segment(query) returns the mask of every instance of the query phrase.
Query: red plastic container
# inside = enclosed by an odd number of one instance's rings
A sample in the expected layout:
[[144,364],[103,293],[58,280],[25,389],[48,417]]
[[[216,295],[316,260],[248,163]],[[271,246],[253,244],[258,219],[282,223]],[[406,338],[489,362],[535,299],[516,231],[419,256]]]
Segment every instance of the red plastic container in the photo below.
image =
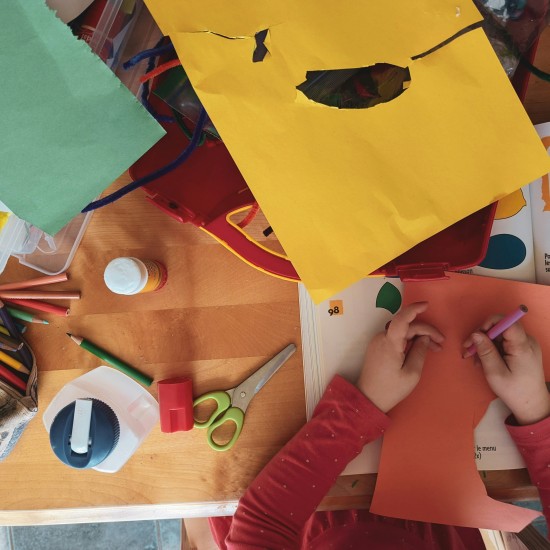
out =
[[[189,222],[203,229],[248,263],[270,274],[291,280],[300,280],[289,259],[264,247],[247,236],[245,232],[229,220],[230,214],[251,207],[255,201],[251,192],[222,142],[216,142],[197,148],[187,162],[169,174],[145,186],[148,199],[169,215],[181,222]],[[445,278],[445,271],[454,271],[468,268],[479,264],[485,256],[496,209],[496,202],[474,213],[419,244],[380,268],[371,274],[400,277],[403,281],[420,280],[435,280]],[[129,172],[134,181],[171,162],[190,142],[174,123],[163,125],[168,134],[130,168]],[[529,74],[520,68],[512,82],[520,98],[525,96]],[[160,113],[171,114],[163,102],[152,93],[149,100]],[[535,45],[529,53],[528,58],[534,57]]]
[[[196,149],[187,161],[175,170],[143,187],[150,201],[172,217],[183,223],[191,223],[206,231],[245,261],[272,275],[291,280],[300,280],[289,259],[264,247],[259,243],[251,239],[243,230],[230,220],[230,216],[244,209],[248,209],[255,203],[255,199],[225,146],[221,141],[206,143]],[[164,166],[178,156],[190,142],[175,123],[161,123],[168,133],[129,169],[130,176],[135,180],[144,176]],[[160,114],[172,114],[161,100],[151,93],[150,102]]]

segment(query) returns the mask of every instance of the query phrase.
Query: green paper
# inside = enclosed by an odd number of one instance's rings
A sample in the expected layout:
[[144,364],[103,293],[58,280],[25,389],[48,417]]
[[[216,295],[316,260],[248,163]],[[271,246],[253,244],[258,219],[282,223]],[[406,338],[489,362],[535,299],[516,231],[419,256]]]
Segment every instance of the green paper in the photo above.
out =
[[0,103],[2,126],[0,141],[0,198],[16,215],[52,235],[65,225],[162,137],[164,131],[98,57],[93,54],[87,44],[76,39],[69,30],[41,0],[0,0],[0,34],[2,41],[0,52],[0,68],[3,76],[0,88]]

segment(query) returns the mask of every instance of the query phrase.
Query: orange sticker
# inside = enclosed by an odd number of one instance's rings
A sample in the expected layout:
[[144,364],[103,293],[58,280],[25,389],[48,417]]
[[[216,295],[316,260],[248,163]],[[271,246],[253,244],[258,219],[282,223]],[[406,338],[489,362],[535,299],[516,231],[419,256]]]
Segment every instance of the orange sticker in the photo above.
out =
[[344,311],[343,305],[343,301],[341,300],[331,300],[329,303],[328,315],[332,316],[339,315],[343,315]]

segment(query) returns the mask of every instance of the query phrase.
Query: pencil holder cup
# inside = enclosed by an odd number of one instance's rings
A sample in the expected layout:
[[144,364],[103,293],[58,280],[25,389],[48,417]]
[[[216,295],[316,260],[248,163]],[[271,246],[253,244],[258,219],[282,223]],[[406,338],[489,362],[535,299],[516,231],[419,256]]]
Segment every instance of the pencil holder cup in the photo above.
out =
[[50,443],[55,454],[62,462],[74,468],[83,469],[91,468],[101,472],[113,473],[119,470],[130,458],[158,421],[159,417],[158,403],[142,386],[121,372],[106,366],[101,366],[93,370],[65,385],[54,398],[43,415],[43,421],[46,429],[50,435]]

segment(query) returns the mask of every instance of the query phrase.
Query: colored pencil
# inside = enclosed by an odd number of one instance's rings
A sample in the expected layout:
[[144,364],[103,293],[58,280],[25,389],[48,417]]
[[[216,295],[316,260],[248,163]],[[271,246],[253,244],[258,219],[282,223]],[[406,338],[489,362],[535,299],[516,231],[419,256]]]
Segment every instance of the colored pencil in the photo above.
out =
[[105,361],[125,374],[144,385],[149,387],[152,383],[153,379],[135,369],[135,368],[123,362],[104,350],[96,346],[84,338],[67,333],[67,334],[76,344]]
[[21,349],[24,345],[23,341],[14,338],[9,335],[10,334],[6,335],[0,332],[0,349],[3,349],[11,351],[17,351]]
[[[15,325],[19,332],[22,334],[26,331],[27,327],[16,322],[14,322]],[[6,327],[1,324],[0,325],[0,333],[10,336],[9,332],[6,328]]]
[[5,300],[12,299],[18,299],[33,300],[37,299],[42,300],[56,300],[60,299],[67,300],[77,300],[81,298],[80,292],[76,291],[47,291],[25,290],[14,290],[10,291],[0,291],[0,298]]
[[30,370],[23,364],[19,361],[10,356],[4,352],[0,350],[0,361],[13,368],[25,374],[30,374]]
[[10,344],[7,344],[0,341],[0,350],[8,351],[13,352],[17,351],[22,348],[17,348]]
[[0,362],[0,377],[4,379],[9,385],[14,386],[25,394],[26,390],[26,383],[22,380],[16,375],[10,371],[8,367]]
[[40,277],[24,281],[9,283],[0,284],[0,291],[25,289],[37,286],[47,285],[49,284],[67,281],[68,277],[67,273],[62,273],[62,274]]
[[[506,316],[487,331],[486,335],[492,340],[496,338],[509,328],[528,312],[528,308],[524,305],[520,305],[517,309]],[[467,350],[463,357],[466,358],[475,355],[476,351],[476,347],[473,343]]]
[[5,299],[9,303],[43,312],[50,313],[55,315],[64,317],[70,314],[70,310],[67,308],[51,304],[37,300],[9,299]]
[[[10,336],[18,340],[22,340],[21,334],[12,318],[6,305],[0,299],[0,317],[4,325],[9,332]],[[17,353],[21,358],[24,364],[30,369],[33,367],[33,359],[32,354],[27,345],[24,345]]]
[[[13,317],[27,322],[41,324],[49,324],[49,321],[35,317],[32,313],[22,310],[8,306],[7,305],[7,309],[11,316]],[[21,333],[21,325],[18,325]]]

